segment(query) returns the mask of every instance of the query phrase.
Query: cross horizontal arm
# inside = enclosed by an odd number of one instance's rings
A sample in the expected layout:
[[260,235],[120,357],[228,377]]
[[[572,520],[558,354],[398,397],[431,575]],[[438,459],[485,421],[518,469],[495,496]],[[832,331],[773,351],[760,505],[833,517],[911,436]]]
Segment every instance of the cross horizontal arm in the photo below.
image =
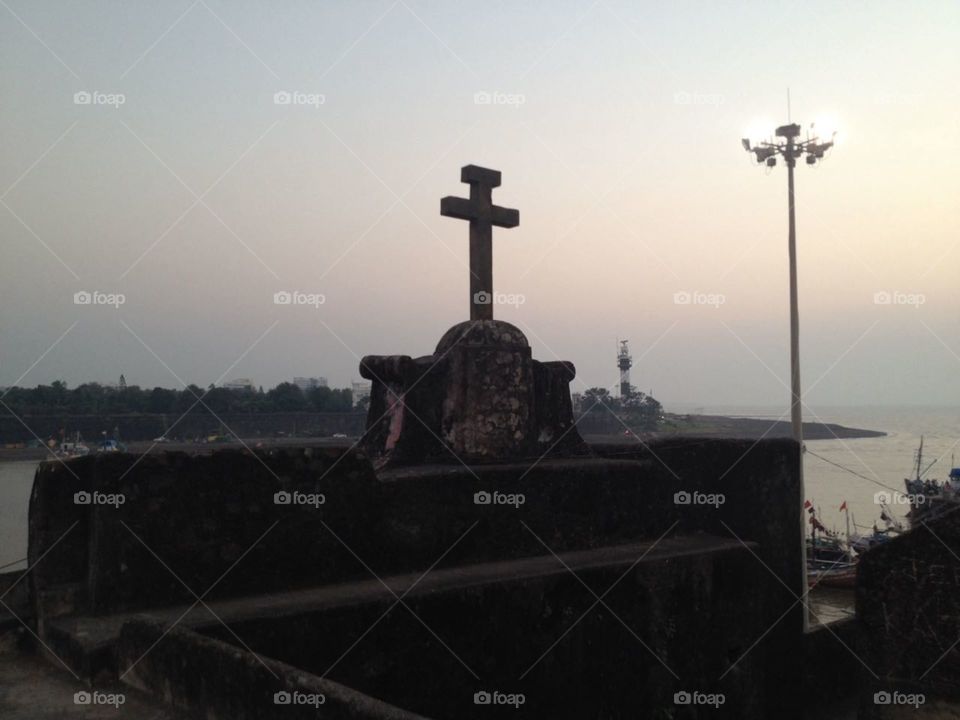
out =
[[492,225],[505,228],[512,228],[519,225],[519,211],[516,209],[511,209],[498,206],[492,206],[491,221]]
[[471,220],[478,219],[475,204],[468,199],[452,196],[448,196],[441,199],[441,215],[444,216],[467,220]]

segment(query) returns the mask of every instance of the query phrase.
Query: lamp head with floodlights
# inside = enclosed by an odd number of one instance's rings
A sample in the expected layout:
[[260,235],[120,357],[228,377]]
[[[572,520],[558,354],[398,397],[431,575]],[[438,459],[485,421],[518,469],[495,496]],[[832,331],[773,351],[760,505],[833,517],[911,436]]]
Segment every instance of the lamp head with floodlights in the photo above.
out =
[[823,142],[817,137],[810,137],[802,141],[795,140],[800,136],[801,128],[799,124],[793,123],[778,127],[775,132],[775,136],[786,140],[776,142],[762,141],[754,145],[749,138],[742,138],[741,143],[744,150],[753,154],[757,163],[772,167],[777,165],[776,155],[780,155],[791,168],[800,157],[806,156],[806,164],[813,165],[818,161],[823,159],[826,152],[834,146],[835,130],[832,134],[830,140]]

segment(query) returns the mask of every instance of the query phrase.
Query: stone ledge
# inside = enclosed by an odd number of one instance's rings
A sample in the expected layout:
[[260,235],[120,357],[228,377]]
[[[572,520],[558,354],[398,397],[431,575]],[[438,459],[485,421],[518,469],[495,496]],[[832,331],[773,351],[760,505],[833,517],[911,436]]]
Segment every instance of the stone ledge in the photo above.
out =
[[[250,621],[260,617],[283,618],[345,607],[358,607],[392,602],[395,598],[386,587],[400,596],[421,577],[423,571],[376,579],[209,602],[212,612],[201,606],[179,605],[144,611],[120,613],[103,616],[85,615],[59,617],[48,622],[46,640],[57,654],[79,673],[91,680],[103,674],[116,675],[119,667],[114,656],[114,648],[124,624],[137,620],[147,620],[169,626],[180,619],[178,625],[192,629],[217,626],[221,620],[229,625]],[[667,560],[744,549],[738,541],[705,535],[665,538],[651,549],[652,541],[560,554],[565,564],[573,570],[626,567],[647,553],[639,564],[653,564]],[[409,597],[433,593],[446,593],[492,584],[506,576],[515,581],[559,575],[569,572],[553,554],[533,557],[434,570],[425,576],[410,593]]]
[[[281,662],[267,658],[260,658],[226,643],[180,628],[167,632],[162,624],[145,620],[126,623],[117,649],[124,664],[137,664],[124,679],[125,683],[205,720],[236,720],[283,717],[292,720],[314,720],[319,717],[331,720],[428,720],[422,716],[402,710],[330,680],[322,679]],[[323,696],[322,715],[314,705],[279,705],[273,700],[277,692],[298,693],[310,696]]]

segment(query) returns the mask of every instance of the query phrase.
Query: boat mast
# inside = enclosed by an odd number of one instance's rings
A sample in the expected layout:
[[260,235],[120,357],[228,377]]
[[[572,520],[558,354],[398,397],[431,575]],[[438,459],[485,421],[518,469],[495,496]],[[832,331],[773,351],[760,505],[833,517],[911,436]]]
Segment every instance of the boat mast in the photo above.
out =
[[921,435],[920,445],[917,454],[916,477],[918,481],[921,479],[922,455],[923,449],[923,435]]

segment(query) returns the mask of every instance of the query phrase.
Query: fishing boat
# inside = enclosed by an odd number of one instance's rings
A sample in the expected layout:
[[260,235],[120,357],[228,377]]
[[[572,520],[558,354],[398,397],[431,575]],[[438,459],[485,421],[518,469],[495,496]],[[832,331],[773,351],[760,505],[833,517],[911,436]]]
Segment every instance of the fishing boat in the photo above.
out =
[[[56,451],[57,455],[62,458],[67,458],[82,457],[90,453],[90,448],[81,441],[80,431],[77,431],[73,441],[69,441],[62,439],[59,446]],[[61,437],[64,433],[61,430]]]
[[806,541],[807,557],[807,580],[810,587],[821,585],[825,587],[851,589],[855,587],[857,564],[861,556],[877,545],[887,541],[893,536],[904,530],[885,504],[881,504],[881,520],[887,524],[883,531],[874,524],[872,534],[864,536],[851,533],[851,526],[856,527],[845,500],[838,510],[845,513],[846,533],[844,537],[838,532],[828,530],[819,520],[812,504],[808,501],[804,506],[808,513],[812,532]]
[[923,436],[919,444],[914,465],[914,477],[904,479],[905,489],[911,508],[907,516],[911,527],[915,527],[959,506],[960,506],[960,468],[955,467],[951,469],[947,480],[942,482],[925,477],[939,458],[932,461],[924,468],[923,463]]
[[[824,585],[830,587],[853,587],[855,581],[857,556],[848,543],[841,538],[838,533],[829,531],[820,521],[811,501],[806,501],[804,506],[809,516],[808,522],[811,526],[811,532],[806,541],[807,573],[808,586]],[[846,510],[846,502],[840,508]],[[849,538],[849,519],[848,521],[848,540]]]
[[820,586],[845,589],[851,589],[855,588],[857,568],[855,561],[850,563],[839,563],[829,567],[808,569],[807,576],[809,587]]

